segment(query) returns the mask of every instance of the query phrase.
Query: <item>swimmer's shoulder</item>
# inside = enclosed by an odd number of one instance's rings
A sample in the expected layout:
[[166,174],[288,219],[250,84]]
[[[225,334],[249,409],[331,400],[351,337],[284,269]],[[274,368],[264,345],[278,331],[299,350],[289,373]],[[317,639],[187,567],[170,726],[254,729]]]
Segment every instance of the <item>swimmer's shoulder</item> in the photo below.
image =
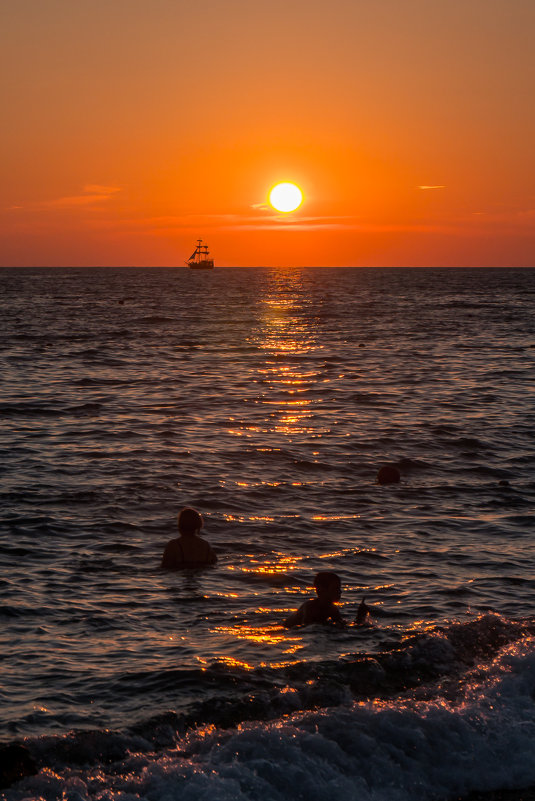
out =
[[172,569],[178,566],[178,565],[183,559],[182,549],[179,543],[179,538],[175,538],[170,540],[165,547],[162,558],[161,567],[165,569]]
[[200,537],[190,538],[193,542],[193,552],[191,552],[191,542],[186,541],[183,537],[175,538],[169,541],[165,548],[161,565],[165,569],[200,568],[215,564],[217,561],[217,555],[208,541]]
[[307,605],[311,601],[305,601],[302,605],[285,620],[283,624],[285,628],[292,628],[301,625],[305,623],[305,609]]
[[217,555],[213,548],[209,542],[203,538],[199,537],[199,538],[203,544],[205,553],[204,557],[206,564],[215,564],[217,561]]

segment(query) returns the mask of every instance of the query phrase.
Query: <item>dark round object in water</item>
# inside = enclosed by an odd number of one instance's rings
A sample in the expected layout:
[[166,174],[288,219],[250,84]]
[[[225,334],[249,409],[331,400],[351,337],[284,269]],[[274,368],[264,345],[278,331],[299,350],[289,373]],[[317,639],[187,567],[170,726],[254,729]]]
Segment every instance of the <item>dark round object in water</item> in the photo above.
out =
[[15,782],[27,776],[36,774],[38,771],[37,765],[27,749],[23,746],[18,744],[10,744],[0,748],[0,789],[5,789]]
[[510,486],[510,482],[509,481],[504,479],[499,481],[499,486],[509,487]]
[[377,483],[384,485],[390,484],[399,483],[401,477],[398,468],[392,465],[385,465],[380,468],[377,474]]

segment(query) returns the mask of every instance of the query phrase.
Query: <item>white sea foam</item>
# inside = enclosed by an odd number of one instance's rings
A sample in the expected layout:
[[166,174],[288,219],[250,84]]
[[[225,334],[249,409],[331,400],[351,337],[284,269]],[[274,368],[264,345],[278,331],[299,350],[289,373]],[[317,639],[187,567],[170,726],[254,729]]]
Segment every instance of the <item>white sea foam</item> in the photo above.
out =
[[254,801],[294,801],[305,798],[314,801],[412,801],[463,796],[473,791],[526,787],[535,784],[535,639],[527,639],[505,649],[490,666],[475,668],[454,703],[439,691],[433,701],[419,701],[412,695],[394,700],[357,703],[348,706],[292,715],[267,724],[247,723],[228,731],[210,727],[193,732],[178,743],[178,748],[155,754],[140,751],[119,762],[83,770],[56,768],[24,781],[7,796],[11,799],[34,798],[62,798],[69,801],[130,801],[134,799],[190,801]]

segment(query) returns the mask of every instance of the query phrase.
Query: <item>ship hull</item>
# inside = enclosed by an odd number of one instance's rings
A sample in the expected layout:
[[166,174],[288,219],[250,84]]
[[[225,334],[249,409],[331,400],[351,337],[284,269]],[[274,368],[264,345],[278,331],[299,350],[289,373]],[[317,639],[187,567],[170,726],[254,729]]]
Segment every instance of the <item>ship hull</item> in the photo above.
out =
[[189,269],[202,269],[200,270],[214,269],[214,261],[210,259],[211,260],[202,260],[195,262],[188,262]]

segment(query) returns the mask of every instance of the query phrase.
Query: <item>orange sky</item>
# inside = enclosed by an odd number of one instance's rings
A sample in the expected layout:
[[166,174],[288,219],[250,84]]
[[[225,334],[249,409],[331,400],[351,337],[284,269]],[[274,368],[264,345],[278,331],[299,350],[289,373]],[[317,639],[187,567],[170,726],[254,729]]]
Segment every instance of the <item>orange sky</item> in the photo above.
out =
[[[532,0],[210,0],[6,0],[0,6],[2,97],[0,209],[0,265],[182,265],[199,236],[208,241],[217,265],[414,265],[535,266],[535,4]],[[296,181],[306,196],[299,211],[282,217],[266,206],[268,190],[278,181]]]

